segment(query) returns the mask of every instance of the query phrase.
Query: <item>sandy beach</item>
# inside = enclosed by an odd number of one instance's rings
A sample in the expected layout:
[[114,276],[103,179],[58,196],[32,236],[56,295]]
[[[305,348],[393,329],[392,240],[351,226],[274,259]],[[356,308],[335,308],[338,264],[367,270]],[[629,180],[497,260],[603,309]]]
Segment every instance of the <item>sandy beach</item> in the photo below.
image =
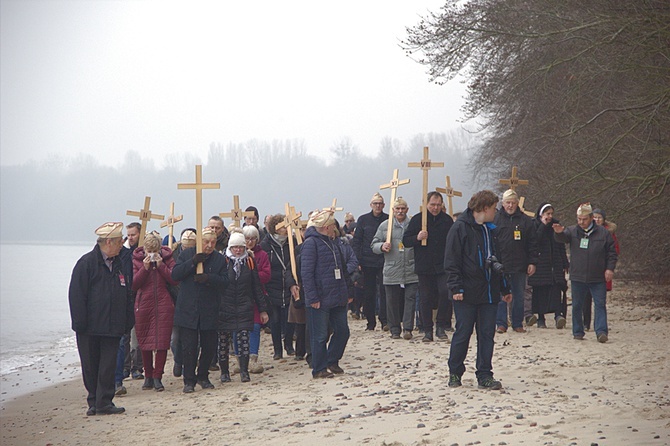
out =
[[[503,391],[478,391],[474,375],[475,341],[473,337],[462,387],[454,389],[447,387],[449,342],[422,343],[418,335],[412,340],[391,340],[385,331],[365,332],[365,321],[349,320],[352,334],[342,364],[346,374],[331,379],[313,380],[305,362],[291,359],[272,361],[270,335],[263,335],[261,358],[268,370],[244,385],[235,374],[232,384],[220,385],[217,372],[213,372],[214,390],[182,394],[182,381],[168,374],[163,378],[166,392],[141,391],[142,381],[125,380],[128,395],[115,398],[115,403],[126,408],[125,415],[86,417],[85,391],[80,375],[13,398],[11,386],[30,386],[45,373],[38,370],[21,371],[11,379],[3,379],[3,399],[1,415],[1,445],[177,444],[184,445],[262,444],[477,445],[659,445],[670,444],[670,350],[664,335],[670,332],[670,310],[664,287],[642,287],[615,281],[615,290],[608,295],[609,343],[599,344],[591,330],[584,341],[572,340],[570,317],[567,330],[556,330],[550,320],[548,329],[529,328],[525,335],[511,332],[496,336],[493,373],[504,385]],[[67,370],[52,370],[50,376],[71,372],[72,365],[62,364]],[[170,356],[166,370],[173,369]]]

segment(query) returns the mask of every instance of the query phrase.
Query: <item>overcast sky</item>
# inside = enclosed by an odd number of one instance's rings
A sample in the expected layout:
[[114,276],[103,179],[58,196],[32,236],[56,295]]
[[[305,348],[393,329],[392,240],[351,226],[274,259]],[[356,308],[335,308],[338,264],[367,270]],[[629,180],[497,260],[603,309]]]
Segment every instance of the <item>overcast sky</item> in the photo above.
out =
[[428,11],[438,11],[444,0],[379,1],[344,0],[337,2],[303,1],[111,1],[1,0],[0,128],[2,166],[44,159],[49,154],[71,155],[90,153],[105,164],[118,165],[127,150],[136,150],[161,166],[161,155],[186,151],[206,161],[210,143],[244,142],[250,139],[304,139],[309,153],[327,158],[330,148],[343,137],[348,137],[366,154],[376,154],[382,137],[389,136],[404,142],[416,133],[445,132],[458,126],[465,88],[457,81],[442,87],[429,83],[426,68],[409,59],[397,44],[405,37],[405,27],[414,25]]

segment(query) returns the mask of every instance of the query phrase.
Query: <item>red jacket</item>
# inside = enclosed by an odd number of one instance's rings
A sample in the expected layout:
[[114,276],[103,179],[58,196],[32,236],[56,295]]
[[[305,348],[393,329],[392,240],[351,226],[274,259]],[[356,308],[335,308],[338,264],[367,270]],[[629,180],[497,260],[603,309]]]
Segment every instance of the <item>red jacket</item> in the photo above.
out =
[[138,247],[133,253],[133,269],[134,273],[132,289],[137,292],[134,308],[135,312],[135,328],[140,350],[169,350],[174,314],[174,304],[169,292],[168,285],[178,285],[171,277],[172,270],[175,264],[170,248],[162,245],[160,253],[163,260],[159,267],[145,270],[143,261],[146,256],[143,247]]
[[[262,291],[266,295],[265,285],[271,280],[271,265],[267,253],[261,248],[260,244],[257,243],[252,250],[254,254],[254,259],[261,284]],[[257,306],[254,306],[254,323],[261,323],[259,310]]]

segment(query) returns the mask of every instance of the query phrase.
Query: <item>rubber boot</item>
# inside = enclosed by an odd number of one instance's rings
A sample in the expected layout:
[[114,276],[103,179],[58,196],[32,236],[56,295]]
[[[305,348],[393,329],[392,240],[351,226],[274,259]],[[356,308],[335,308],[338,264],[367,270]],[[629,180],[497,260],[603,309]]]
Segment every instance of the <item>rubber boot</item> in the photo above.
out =
[[249,382],[250,380],[249,369],[248,371],[249,363],[249,359],[250,359],[248,355],[239,355],[238,360],[240,368],[240,373],[241,381],[244,382]]
[[251,354],[250,357],[249,369],[250,373],[258,374],[263,373],[264,369],[262,365],[258,363],[258,355]]
[[221,371],[220,382],[225,383],[232,381],[231,380],[229,372],[229,360],[221,360],[223,361],[219,361],[219,367]]

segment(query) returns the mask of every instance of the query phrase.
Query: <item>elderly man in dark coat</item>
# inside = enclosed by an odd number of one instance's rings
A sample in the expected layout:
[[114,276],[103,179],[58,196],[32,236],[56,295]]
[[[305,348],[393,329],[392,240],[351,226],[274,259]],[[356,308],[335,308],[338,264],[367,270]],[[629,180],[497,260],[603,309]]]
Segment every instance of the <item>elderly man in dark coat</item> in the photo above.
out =
[[112,222],[100,226],[95,232],[98,237],[97,243],[93,250],[81,257],[73,269],[69,290],[69,300],[72,328],[76,333],[77,345],[82,367],[84,384],[88,392],[87,400],[88,407],[87,416],[124,413],[125,409],[114,405],[113,400],[115,389],[115,368],[119,342],[124,333],[129,332],[134,323],[132,297],[130,287],[123,272],[119,253],[123,245],[122,231],[124,223]]

